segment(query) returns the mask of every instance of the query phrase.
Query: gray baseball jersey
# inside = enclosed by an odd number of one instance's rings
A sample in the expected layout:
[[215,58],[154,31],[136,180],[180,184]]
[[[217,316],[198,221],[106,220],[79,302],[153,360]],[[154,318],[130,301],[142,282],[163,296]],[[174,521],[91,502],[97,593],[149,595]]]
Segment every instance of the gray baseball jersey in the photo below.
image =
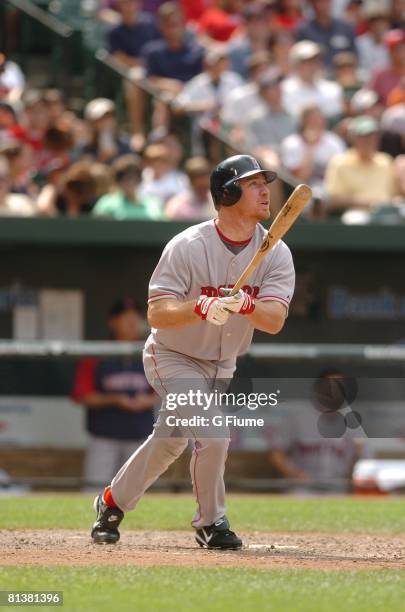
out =
[[[238,254],[232,253],[226,246],[220,236],[214,219],[188,228],[176,236],[166,245],[159,262],[151,278],[149,288],[149,303],[160,299],[173,298],[184,301],[196,299],[202,294],[216,296],[221,288],[232,287],[261,245],[266,233],[265,227],[257,223],[254,234],[248,245]],[[246,352],[250,345],[254,330],[246,316],[237,314],[230,317],[226,324],[219,327],[203,321],[197,321],[183,330],[173,329],[152,329],[149,340],[168,349],[197,359],[221,362],[226,361],[235,363],[237,356]],[[294,290],[295,276],[291,253],[285,242],[279,241],[256,269],[243,289],[260,301],[277,301],[288,307]]]
[[[231,316],[225,325],[218,327],[205,321],[198,321],[181,329],[153,329],[145,345],[144,356],[145,373],[150,383],[164,400],[173,383],[177,389],[178,382],[187,382],[187,389],[212,390],[211,383],[231,378],[235,367],[236,357],[248,349],[254,329],[245,316],[236,314]],[[232,287],[262,243],[266,230],[257,224],[253,237],[245,248],[236,243],[232,244],[233,252],[225,245],[216,227],[214,219],[189,228],[172,239],[166,246],[150,281],[149,302],[166,298],[173,298],[184,301],[196,299],[202,294],[217,296],[221,287]],[[167,413],[164,402],[153,433],[141,447],[136,450],[112,481],[112,494],[121,509],[128,512],[134,508],[145,491],[187,447],[187,437],[170,436],[163,424]],[[229,430],[196,430],[193,426],[189,436],[195,442],[190,467],[197,507],[192,523],[195,528],[210,525],[220,519],[225,513],[225,488],[223,476],[229,441]],[[249,282],[243,289],[262,301],[276,300],[288,307],[294,288],[294,269],[289,248],[281,240],[254,272]],[[187,416],[187,408],[178,408],[176,414]]]

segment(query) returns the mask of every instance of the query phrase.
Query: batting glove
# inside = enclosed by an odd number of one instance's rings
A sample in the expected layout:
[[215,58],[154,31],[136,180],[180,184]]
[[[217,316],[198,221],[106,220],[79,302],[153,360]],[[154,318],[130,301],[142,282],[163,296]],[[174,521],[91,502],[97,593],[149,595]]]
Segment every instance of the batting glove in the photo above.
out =
[[206,320],[211,323],[218,326],[224,325],[227,321],[230,313],[220,301],[220,298],[216,297],[209,297],[205,295],[201,295],[198,299],[194,310],[196,313],[202,320]]
[[237,313],[244,315],[253,313],[255,306],[255,301],[253,297],[241,290],[239,290],[234,296],[230,296],[222,297],[219,300],[225,307],[228,310],[232,312]]

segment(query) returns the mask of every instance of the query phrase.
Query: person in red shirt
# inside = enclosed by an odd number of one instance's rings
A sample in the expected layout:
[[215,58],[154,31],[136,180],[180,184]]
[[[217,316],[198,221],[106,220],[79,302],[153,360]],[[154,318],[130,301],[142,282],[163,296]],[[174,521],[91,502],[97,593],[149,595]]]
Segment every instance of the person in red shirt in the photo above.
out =
[[195,22],[200,18],[204,11],[210,3],[210,0],[181,0],[180,2],[186,23]]
[[278,0],[280,1],[274,4],[276,12],[273,19],[273,25],[277,27],[277,29],[293,31],[302,20],[303,19],[302,8],[302,4],[301,0]]
[[44,138],[50,122],[47,112],[47,108],[40,90],[27,90],[22,96],[23,112],[21,122],[16,124],[9,128],[8,133],[9,139],[13,141],[17,141],[23,145],[31,159],[31,172],[33,176],[41,166],[45,147]]
[[243,0],[217,0],[211,4],[213,5],[204,11],[198,21],[198,27],[199,33],[209,38],[218,42],[227,42],[242,24],[242,19],[241,15],[243,7]]
[[376,71],[372,76],[369,84],[369,88],[375,91],[379,96],[382,103],[386,106],[392,90],[397,87],[400,82],[405,76],[405,31],[398,29],[389,31],[385,38],[385,43],[388,48],[390,56],[390,64],[387,68],[383,68]]

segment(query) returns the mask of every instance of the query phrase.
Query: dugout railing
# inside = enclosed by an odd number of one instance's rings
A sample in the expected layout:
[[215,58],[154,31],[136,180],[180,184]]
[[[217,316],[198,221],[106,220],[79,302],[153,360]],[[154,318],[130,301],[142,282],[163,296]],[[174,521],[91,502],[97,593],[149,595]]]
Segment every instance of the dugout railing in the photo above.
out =
[[[343,363],[365,363],[369,364],[390,363],[402,365],[405,369],[405,345],[347,344],[325,343],[262,343],[252,344],[246,355],[260,361],[282,361],[286,362],[303,361],[331,361]],[[85,341],[71,342],[53,340],[43,341],[26,341],[0,340],[0,360],[12,358],[53,359],[62,358],[76,359],[87,356],[100,357],[125,356],[141,357],[144,343],[140,342]]]

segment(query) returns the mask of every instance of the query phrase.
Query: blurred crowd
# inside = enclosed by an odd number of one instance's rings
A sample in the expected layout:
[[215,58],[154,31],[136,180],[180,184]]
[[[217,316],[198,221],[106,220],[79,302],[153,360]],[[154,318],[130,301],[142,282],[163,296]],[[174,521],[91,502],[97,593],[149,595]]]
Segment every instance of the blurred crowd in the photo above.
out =
[[[312,187],[314,198],[307,217],[322,219],[334,216],[348,223],[363,223],[375,219],[382,209],[405,209],[405,0],[180,0],[173,2],[150,0],[100,0],[97,18],[106,28],[105,47],[129,77],[123,84],[127,121],[121,125],[114,100],[100,97],[87,102],[81,113],[72,111],[61,90],[34,90],[29,86],[30,78],[4,53],[0,53],[0,214],[12,216],[90,216],[119,219],[203,220],[215,214],[209,191],[209,175],[218,155],[206,133],[226,141],[235,151],[251,152],[292,184],[304,181]],[[179,119],[187,117],[190,131],[189,147],[173,127]],[[143,84],[155,94],[151,105]]]

